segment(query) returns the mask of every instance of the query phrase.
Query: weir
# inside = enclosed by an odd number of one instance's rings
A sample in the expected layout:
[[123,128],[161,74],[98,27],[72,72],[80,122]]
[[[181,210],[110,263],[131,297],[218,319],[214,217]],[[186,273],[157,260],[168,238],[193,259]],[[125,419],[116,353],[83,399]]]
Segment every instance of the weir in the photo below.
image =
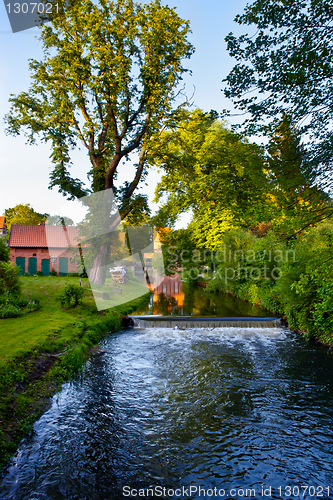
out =
[[152,315],[150,316],[131,316],[131,326],[138,329],[151,328],[178,328],[183,330],[191,328],[213,328],[218,327],[259,328],[282,327],[281,319],[272,317],[202,317],[180,316],[166,316]]

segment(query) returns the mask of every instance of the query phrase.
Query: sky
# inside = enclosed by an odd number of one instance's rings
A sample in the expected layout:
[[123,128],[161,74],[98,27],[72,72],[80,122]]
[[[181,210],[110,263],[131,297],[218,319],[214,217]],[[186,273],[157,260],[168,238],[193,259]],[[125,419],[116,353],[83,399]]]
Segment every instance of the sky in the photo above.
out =
[[[24,136],[12,137],[5,134],[4,116],[9,110],[8,97],[12,94],[16,95],[23,91],[27,91],[30,84],[28,65],[29,57],[38,60],[42,59],[42,46],[38,39],[39,29],[33,28],[17,33],[12,34],[4,3],[0,3],[0,170],[0,215],[4,214],[4,210],[19,204],[29,203],[37,212],[64,215],[71,213],[75,221],[75,212],[73,202],[68,202],[56,189],[48,190],[49,176],[52,167],[49,145],[40,142],[36,145],[26,145]],[[235,63],[226,50],[225,36],[230,32],[241,34],[245,30],[234,22],[235,14],[242,13],[248,1],[242,0],[174,0],[166,2],[171,7],[175,7],[181,17],[190,21],[192,33],[189,38],[196,50],[191,59],[185,61],[184,66],[192,71],[192,75],[186,75],[185,79],[187,96],[191,96],[194,92],[193,101],[195,106],[207,111],[214,109],[219,112],[232,107],[231,102],[225,99],[222,90],[222,81],[227,75]],[[86,152],[82,149],[72,154],[73,165],[71,175],[86,181],[86,173],[90,167]],[[143,186],[141,192],[148,194],[151,203],[154,196],[154,191],[161,174],[156,171],[150,171],[146,181],[149,186]],[[119,177],[120,181],[131,180],[133,169],[130,164],[122,167]],[[190,215],[185,213],[177,227],[184,226],[189,221]],[[157,205],[151,204],[152,210],[156,209]]]

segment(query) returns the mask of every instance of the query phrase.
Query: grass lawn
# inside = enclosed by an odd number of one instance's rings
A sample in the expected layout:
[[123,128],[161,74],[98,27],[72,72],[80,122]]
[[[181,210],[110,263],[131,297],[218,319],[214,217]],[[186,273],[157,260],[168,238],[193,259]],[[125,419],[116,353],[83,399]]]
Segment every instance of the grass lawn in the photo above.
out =
[[[21,277],[22,287],[22,293],[32,299],[35,295],[40,299],[41,309],[18,318],[0,319],[0,369],[3,363],[24,355],[36,349],[51,352],[62,343],[69,343],[73,336],[72,328],[82,321],[88,321],[96,318],[97,310],[94,298],[90,289],[88,279],[82,279],[85,292],[82,304],[74,308],[67,309],[61,308],[55,297],[60,289],[69,283],[79,284],[80,277],[31,277]],[[149,291],[147,287],[131,281],[122,285],[123,291],[122,295],[111,296],[111,300],[98,300],[99,308],[107,309],[117,307],[118,311],[126,315],[126,303],[138,298]],[[107,283],[102,288],[107,290],[111,289],[111,283]]]
[[[69,283],[79,284],[79,278],[75,277],[21,277],[22,289],[22,294],[31,298],[36,296],[40,299],[41,309],[18,318],[14,318],[0,319],[0,367],[4,361],[8,361],[16,357],[21,357],[33,350],[42,348],[52,341],[56,336],[66,341],[66,332],[67,328],[74,325],[84,315],[96,313],[96,309],[91,292],[87,288],[84,299],[83,305],[69,310],[62,309],[56,300],[56,296],[61,287]],[[88,283],[88,279],[83,279],[84,284]]]

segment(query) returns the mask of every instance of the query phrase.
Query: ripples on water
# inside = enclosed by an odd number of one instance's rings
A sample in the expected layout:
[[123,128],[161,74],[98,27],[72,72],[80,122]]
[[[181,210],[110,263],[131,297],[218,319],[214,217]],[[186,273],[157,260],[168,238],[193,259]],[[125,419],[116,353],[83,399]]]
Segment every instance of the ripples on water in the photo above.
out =
[[[279,329],[242,329],[232,328],[208,330],[201,329],[181,330],[156,328],[143,331],[129,330],[109,337],[104,343],[105,355],[89,361],[82,379],[66,385],[54,398],[52,407],[35,425],[35,434],[23,442],[2,484],[1,499],[30,500],[43,499],[100,500],[124,498],[121,490],[126,484],[138,489],[158,485],[168,488],[195,485],[205,488],[256,488],[258,499],[263,485],[272,487],[272,495],[264,498],[280,498],[277,488],[289,485],[330,486],[333,493],[332,419],[333,403],[332,355],[323,349],[308,344],[289,332]],[[306,496],[286,496],[281,498],[310,498]],[[324,488],[323,496],[311,498],[330,498]],[[189,498],[207,498],[194,494]]]

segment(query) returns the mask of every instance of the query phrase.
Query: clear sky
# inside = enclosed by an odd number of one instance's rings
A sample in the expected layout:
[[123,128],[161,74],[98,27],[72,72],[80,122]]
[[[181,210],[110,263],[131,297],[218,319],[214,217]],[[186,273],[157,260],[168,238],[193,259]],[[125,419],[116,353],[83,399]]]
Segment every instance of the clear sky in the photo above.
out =
[[[55,190],[48,190],[49,176],[52,166],[49,146],[41,143],[36,146],[26,145],[24,136],[15,137],[5,136],[3,116],[9,111],[8,99],[11,93],[16,94],[29,89],[28,58],[42,59],[42,46],[38,39],[39,29],[35,28],[12,34],[4,5],[0,2],[0,66],[1,70],[0,89],[0,216],[8,208],[20,203],[30,203],[37,212],[60,213],[60,209],[66,202],[64,197]],[[240,35],[244,29],[233,22],[236,14],[241,13],[248,2],[244,0],[176,0],[166,2],[172,7],[176,7],[178,13],[182,18],[190,20],[192,32],[190,40],[197,50],[191,59],[185,61],[185,66],[192,70],[192,76],[186,76],[186,89],[189,96],[195,91],[193,100],[195,105],[206,111],[213,109],[220,111],[225,108],[231,108],[231,103],[223,97],[221,82],[236,62],[228,56],[224,37],[231,31]],[[73,166],[71,172],[73,176],[84,180],[90,164],[83,149],[73,154]],[[148,184],[143,190],[152,199],[155,186],[160,174],[152,171],[146,180]],[[125,180],[131,178],[131,166],[124,167],[118,179]]]

